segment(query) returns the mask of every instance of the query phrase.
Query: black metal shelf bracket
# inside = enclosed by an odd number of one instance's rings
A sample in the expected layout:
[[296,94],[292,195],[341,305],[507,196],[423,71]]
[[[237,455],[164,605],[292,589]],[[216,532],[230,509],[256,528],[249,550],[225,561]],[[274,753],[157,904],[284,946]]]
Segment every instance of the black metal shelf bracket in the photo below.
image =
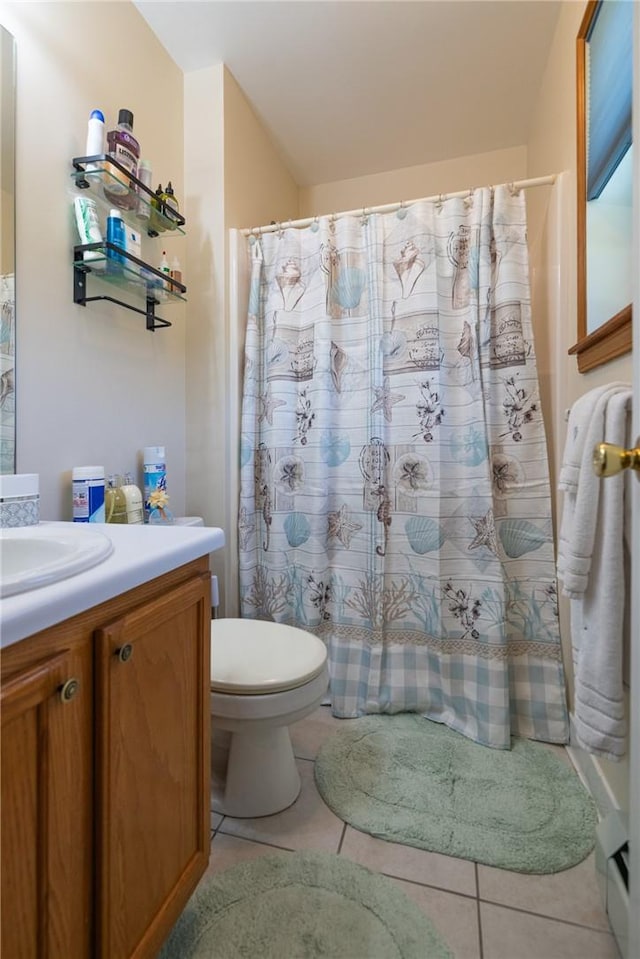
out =
[[101,300],[109,301],[146,317],[146,329],[153,332],[157,329],[171,327],[171,323],[155,314],[156,300],[153,296],[147,295],[146,300],[146,310],[141,309],[120,299],[107,295],[86,296],[86,274],[91,271],[81,264],[75,263],[74,268],[74,304],[84,306],[89,302]]

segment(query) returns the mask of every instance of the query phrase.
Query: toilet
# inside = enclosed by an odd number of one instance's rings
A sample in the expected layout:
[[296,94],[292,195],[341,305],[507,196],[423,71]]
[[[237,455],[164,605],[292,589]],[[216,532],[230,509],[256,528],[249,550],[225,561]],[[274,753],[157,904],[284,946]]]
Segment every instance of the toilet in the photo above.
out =
[[304,718],[323,703],[329,682],[326,646],[316,636],[296,627],[271,622],[245,619],[222,618],[211,621],[211,709],[214,744],[222,730],[228,740],[228,756],[223,753],[226,767],[217,776],[214,763],[213,807],[215,811],[234,817],[257,817],[270,815],[289,807],[296,799],[300,790],[300,779],[293,753],[288,726]]

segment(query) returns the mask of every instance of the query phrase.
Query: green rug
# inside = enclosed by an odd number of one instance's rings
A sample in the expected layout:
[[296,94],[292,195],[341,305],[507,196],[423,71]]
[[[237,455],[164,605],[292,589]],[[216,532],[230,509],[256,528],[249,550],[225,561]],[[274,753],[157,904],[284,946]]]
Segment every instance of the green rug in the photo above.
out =
[[357,829],[383,839],[515,871],[541,874],[561,871],[582,861],[595,846],[596,807],[574,771],[540,743],[514,738],[511,751],[492,749],[475,743],[446,727],[410,713],[390,716],[370,716],[350,722],[323,745],[315,763],[316,783],[326,803],[337,815]]
[[316,959],[323,956],[332,959],[452,959],[452,954],[423,914],[392,881],[340,857],[322,853],[303,852],[270,855],[222,871],[197,888],[157,959]]

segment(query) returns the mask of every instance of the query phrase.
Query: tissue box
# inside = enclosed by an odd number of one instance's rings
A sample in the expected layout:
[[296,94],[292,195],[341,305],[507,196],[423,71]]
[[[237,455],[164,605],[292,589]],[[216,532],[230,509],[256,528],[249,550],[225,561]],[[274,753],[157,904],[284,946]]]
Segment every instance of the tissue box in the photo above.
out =
[[0,479],[0,528],[11,528],[35,525],[39,524],[39,474],[1,474]]

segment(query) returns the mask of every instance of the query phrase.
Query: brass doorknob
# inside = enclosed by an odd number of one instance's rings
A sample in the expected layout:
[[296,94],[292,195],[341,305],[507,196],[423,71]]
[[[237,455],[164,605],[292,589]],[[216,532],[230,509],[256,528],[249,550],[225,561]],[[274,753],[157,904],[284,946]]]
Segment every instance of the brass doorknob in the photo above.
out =
[[119,658],[120,662],[125,663],[131,658],[133,652],[133,648],[131,644],[126,644],[116,650],[116,654]]
[[615,475],[628,468],[640,471],[640,445],[633,449],[628,450],[616,445],[607,443],[600,443],[593,449],[593,469],[597,476],[604,477]]

